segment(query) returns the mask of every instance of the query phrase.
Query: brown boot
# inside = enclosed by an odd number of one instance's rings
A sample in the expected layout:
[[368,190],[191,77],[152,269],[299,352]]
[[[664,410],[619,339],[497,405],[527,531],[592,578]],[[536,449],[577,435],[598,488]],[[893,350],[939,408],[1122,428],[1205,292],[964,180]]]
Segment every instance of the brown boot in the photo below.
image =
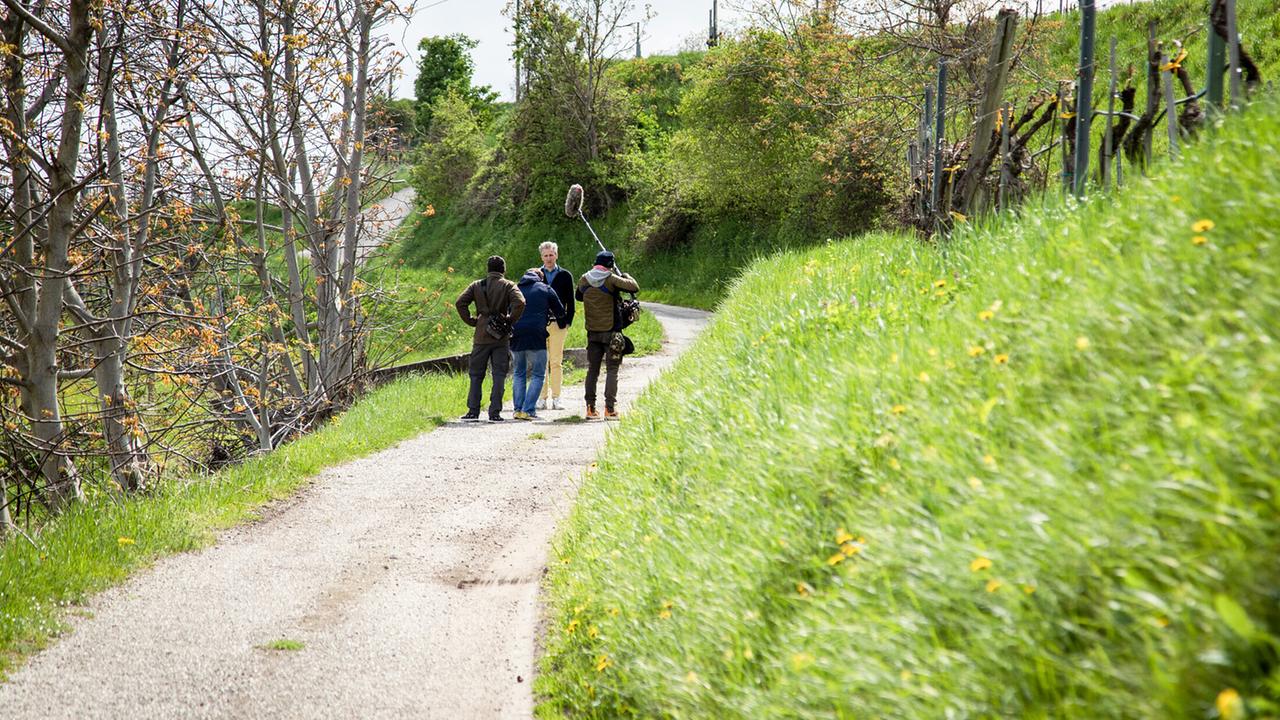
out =
[[618,420],[619,416],[616,410],[612,408],[606,407],[604,414],[604,418],[607,420]]
[[589,420],[593,419],[597,419],[600,417],[598,412],[596,410],[594,405],[590,404],[586,406],[585,418]]

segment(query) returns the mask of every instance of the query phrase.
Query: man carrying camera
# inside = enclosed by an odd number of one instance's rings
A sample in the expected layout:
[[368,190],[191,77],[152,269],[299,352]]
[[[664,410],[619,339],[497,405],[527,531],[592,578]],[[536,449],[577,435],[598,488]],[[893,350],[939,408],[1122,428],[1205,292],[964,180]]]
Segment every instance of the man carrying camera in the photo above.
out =
[[597,254],[593,268],[580,277],[575,297],[582,302],[587,335],[588,370],[585,382],[586,420],[600,417],[596,409],[596,392],[601,362],[606,365],[605,400],[605,419],[617,419],[616,402],[618,374],[624,352],[621,348],[611,347],[615,342],[615,334],[622,341],[621,333],[615,333],[618,329],[617,306],[620,292],[634,293],[639,291],[638,283],[631,277],[616,270],[614,254],[606,250]]
[[[515,283],[505,278],[505,259],[495,255],[488,259],[486,277],[470,284],[456,300],[455,306],[464,323],[476,328],[469,363],[470,386],[468,396],[468,412],[459,419],[469,422],[479,421],[482,386],[488,366],[492,371],[492,384],[488,414],[490,422],[504,421],[501,415],[506,376],[510,369],[511,359],[509,344],[512,327],[525,310],[525,299]],[[475,302],[477,314],[473,317],[469,306]]]

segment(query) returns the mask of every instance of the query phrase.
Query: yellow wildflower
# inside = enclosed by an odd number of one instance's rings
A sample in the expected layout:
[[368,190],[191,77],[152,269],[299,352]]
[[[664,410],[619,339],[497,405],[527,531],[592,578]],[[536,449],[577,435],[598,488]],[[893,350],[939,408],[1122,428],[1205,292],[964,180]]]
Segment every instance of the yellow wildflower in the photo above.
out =
[[985,589],[987,593],[994,593],[999,590],[1003,583],[999,580],[995,579],[991,579],[986,583]]
[[991,320],[994,316],[994,312],[990,310],[984,310],[978,313],[978,317],[980,320],[987,321]]
[[664,609],[659,613],[658,617],[661,619],[669,619],[672,615],[671,610]]
[[984,556],[980,556],[971,561],[969,567],[972,572],[977,572],[991,568],[993,564],[991,560]]
[[984,347],[974,345],[970,347],[968,351],[969,357],[977,357],[983,354],[985,351]]
[[835,541],[837,545],[842,545],[847,542],[853,540],[853,536],[847,532],[845,528],[842,527],[837,530],[835,537]]
[[1191,238],[1192,243],[1198,246],[1203,245],[1207,243],[1207,237],[1203,235],[1196,235]]
[[930,382],[930,377],[926,371],[920,371],[918,378],[920,382],[925,383]]
[[122,537],[118,537],[118,546],[134,545],[135,541],[133,538],[121,536]]
[[891,412],[896,415],[904,414],[907,410],[906,406],[902,404],[896,404],[891,408]]
[[1001,353],[996,355],[993,359],[993,362],[998,365],[1007,364],[1009,359],[1009,355],[1005,353]]
[[859,545],[853,542],[847,542],[841,545],[841,553],[850,558],[860,552],[861,548]]
[[598,627],[594,625],[590,625],[588,629],[588,633],[589,637],[594,638],[598,636],[599,632]]
[[575,618],[568,623],[566,627],[566,632],[570,634],[574,633],[576,629],[579,625],[579,620]]
[[1080,336],[1076,338],[1075,344],[1077,349],[1081,351],[1087,350],[1090,346],[1090,342],[1088,338],[1084,336]]
[[982,459],[982,462],[989,467],[995,467],[996,463],[996,460],[993,455],[989,454],[985,454]]
[[830,556],[827,560],[827,564],[833,566],[838,564],[844,561],[846,557],[841,551]]
[[603,655],[598,656],[595,665],[596,672],[602,672],[613,664],[611,660],[607,655]]
[[1022,584],[1022,590],[1025,594],[1030,595],[1036,593],[1036,587],[1031,584]]
[[945,279],[937,279],[933,284],[935,288],[941,288],[946,286],[947,282]]
[[968,482],[971,488],[976,489],[974,490],[981,488],[983,484],[981,480],[973,476],[968,477]]
[[806,652],[800,652],[792,655],[790,659],[793,669],[799,671],[812,664],[815,659],[813,655]]
[[1238,692],[1232,688],[1227,688],[1220,692],[1215,701],[1215,705],[1218,711],[1220,717],[1224,720],[1235,720],[1245,717],[1245,710],[1244,703]]
[[1201,219],[1192,224],[1192,230],[1196,233],[1204,233],[1212,230],[1215,226],[1214,220],[1206,219]]
[[802,582],[798,582],[796,585],[796,592],[802,597],[809,597],[812,593],[812,588],[809,584]]
[[692,683],[698,682],[699,678],[695,671],[689,671],[685,677],[685,681]]
[[616,607],[613,607],[608,609],[607,613],[611,616],[615,617],[620,614],[620,609]]

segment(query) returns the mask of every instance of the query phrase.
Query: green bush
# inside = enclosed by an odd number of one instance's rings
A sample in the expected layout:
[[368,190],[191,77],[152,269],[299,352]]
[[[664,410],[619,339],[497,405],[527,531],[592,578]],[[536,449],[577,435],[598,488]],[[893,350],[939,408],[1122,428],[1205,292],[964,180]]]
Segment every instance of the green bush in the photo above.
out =
[[451,207],[463,195],[480,165],[484,155],[484,136],[482,126],[474,111],[470,99],[450,87],[433,103],[430,126],[416,154],[411,179],[419,203],[441,210]]

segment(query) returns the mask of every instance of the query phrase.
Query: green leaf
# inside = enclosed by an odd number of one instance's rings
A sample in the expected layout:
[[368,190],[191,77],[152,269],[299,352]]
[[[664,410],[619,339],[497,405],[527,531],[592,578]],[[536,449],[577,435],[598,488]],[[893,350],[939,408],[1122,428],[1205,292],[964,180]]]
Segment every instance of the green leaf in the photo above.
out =
[[1224,622],[1235,634],[1248,641],[1254,642],[1265,637],[1265,633],[1260,632],[1247,613],[1235,600],[1225,594],[1217,594],[1214,601],[1215,609]]

